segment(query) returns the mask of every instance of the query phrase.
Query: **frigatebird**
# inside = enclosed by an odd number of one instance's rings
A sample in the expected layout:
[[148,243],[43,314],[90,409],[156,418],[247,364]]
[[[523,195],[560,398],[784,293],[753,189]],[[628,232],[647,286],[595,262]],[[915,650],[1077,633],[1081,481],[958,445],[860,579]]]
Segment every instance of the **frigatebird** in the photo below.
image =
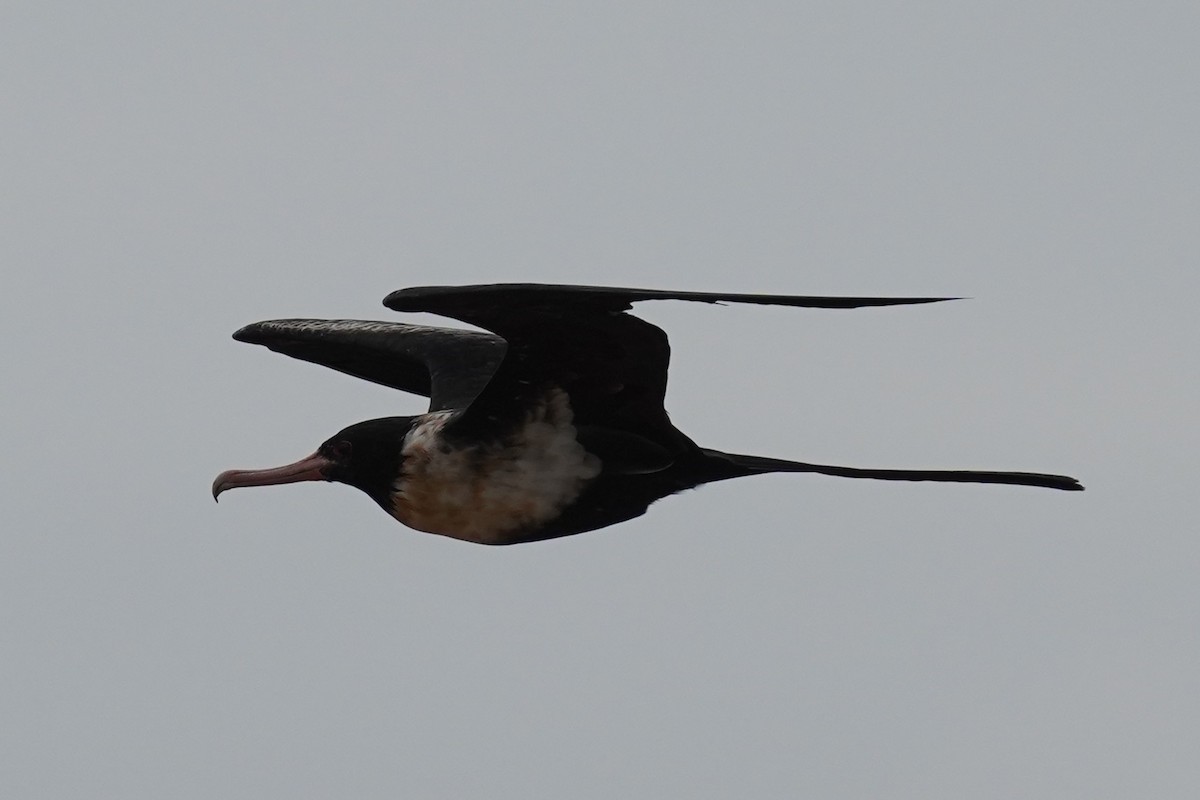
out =
[[368,420],[343,429],[303,460],[275,469],[225,471],[213,481],[213,498],[234,487],[316,480],[341,482],[362,490],[392,516],[411,528],[477,543],[510,544],[543,540],[602,528],[640,516],[658,499],[711,482],[765,473],[800,472],[869,479],[1010,484],[1082,491],[1077,479],[1053,474],[990,471],[863,469],[727,453],[699,446],[670,423],[664,404],[670,350],[665,332],[628,312],[635,301],[672,300],[841,309],[940,302],[957,298],[927,297],[885,298],[756,295],[532,284],[410,287],[390,294],[383,304],[394,311],[434,313],[482,328],[478,331],[363,320],[282,319],[254,323],[234,333],[234,338],[383,385],[431,398],[428,414]]

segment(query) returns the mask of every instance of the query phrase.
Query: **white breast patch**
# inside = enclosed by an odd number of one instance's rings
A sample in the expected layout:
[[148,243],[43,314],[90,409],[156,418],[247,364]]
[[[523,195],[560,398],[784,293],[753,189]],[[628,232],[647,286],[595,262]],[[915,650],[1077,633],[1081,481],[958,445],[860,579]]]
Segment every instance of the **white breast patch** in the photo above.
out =
[[429,413],[406,436],[403,447],[403,468],[393,490],[393,515],[410,528],[479,543],[498,544],[506,542],[506,534],[523,529],[534,529],[558,516],[601,471],[601,462],[578,443],[569,401],[564,392],[554,389],[530,413],[522,425],[501,440],[453,449],[440,435],[444,426],[458,412],[448,411]]

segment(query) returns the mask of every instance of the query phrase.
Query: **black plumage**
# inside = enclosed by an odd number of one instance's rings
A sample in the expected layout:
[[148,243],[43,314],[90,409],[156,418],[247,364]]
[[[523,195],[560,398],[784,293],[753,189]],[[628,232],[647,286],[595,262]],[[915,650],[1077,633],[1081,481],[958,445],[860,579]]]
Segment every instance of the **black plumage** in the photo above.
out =
[[333,480],[357,486],[405,524],[444,535],[491,544],[526,542],[597,529],[641,515],[656,499],[709,482],[769,472],[814,472],[829,475],[890,480],[1002,483],[1080,491],[1079,482],[1067,476],[1022,472],[859,469],[732,454],[700,447],[671,424],[664,406],[670,350],[664,331],[628,313],[634,301],[664,299],[826,308],[852,308],[938,302],[954,298],[817,297],[703,293],[535,284],[499,284],[482,286],[409,288],[392,293],[383,302],[394,311],[435,313],[483,328],[484,332],[370,321],[291,319],[255,323],[236,332],[234,338],[400,390],[430,397],[430,414],[368,421],[343,430],[302,462],[273,470],[224,472],[213,484],[214,496],[232,487],[304,480]]

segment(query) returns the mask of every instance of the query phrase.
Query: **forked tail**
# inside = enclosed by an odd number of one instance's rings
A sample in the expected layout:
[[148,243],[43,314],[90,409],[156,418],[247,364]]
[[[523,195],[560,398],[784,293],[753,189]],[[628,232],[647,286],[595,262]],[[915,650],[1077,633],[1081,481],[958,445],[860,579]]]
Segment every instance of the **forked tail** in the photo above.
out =
[[806,463],[748,455],[731,454],[705,449],[704,453],[711,458],[710,463],[720,475],[712,480],[759,474],[782,472],[804,472],[843,477],[904,481],[922,481],[1007,484],[1042,487],[1070,491],[1081,491],[1085,488],[1074,478],[1068,476],[1042,473],[963,470],[915,470],[867,469]]

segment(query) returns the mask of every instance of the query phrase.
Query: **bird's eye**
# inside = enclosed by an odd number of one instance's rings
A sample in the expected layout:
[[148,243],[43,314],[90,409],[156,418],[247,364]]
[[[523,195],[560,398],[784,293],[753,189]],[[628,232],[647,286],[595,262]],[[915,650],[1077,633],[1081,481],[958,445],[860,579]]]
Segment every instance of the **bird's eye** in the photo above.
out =
[[352,444],[348,441],[344,440],[340,440],[330,445],[330,452],[333,457],[340,459],[348,458],[352,452]]

